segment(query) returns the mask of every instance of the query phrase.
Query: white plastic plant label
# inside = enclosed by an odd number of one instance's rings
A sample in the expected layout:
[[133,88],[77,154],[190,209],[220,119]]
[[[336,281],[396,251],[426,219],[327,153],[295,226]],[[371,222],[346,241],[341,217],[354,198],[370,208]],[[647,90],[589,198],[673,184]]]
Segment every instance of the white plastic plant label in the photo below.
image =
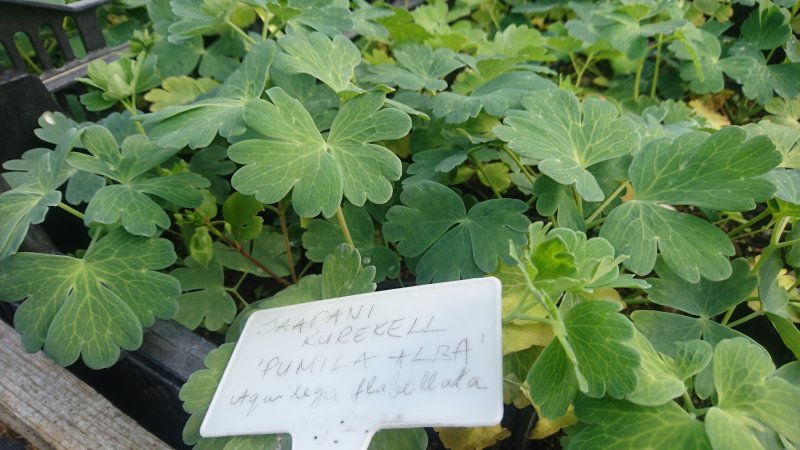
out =
[[217,389],[201,428],[201,435],[205,437],[278,433],[290,432],[294,450],[324,449],[365,450],[373,434],[379,429],[427,426],[481,426],[499,424],[502,415],[501,284],[496,278],[483,278],[378,292],[260,311],[250,317]]

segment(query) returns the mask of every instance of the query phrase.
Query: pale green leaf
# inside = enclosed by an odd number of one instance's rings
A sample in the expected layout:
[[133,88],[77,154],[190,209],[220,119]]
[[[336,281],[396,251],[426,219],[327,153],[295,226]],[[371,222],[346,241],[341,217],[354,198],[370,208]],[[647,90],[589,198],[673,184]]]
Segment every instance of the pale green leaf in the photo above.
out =
[[624,448],[637,449],[664,450],[682,449],[691,450],[708,450],[712,448],[704,432],[703,423],[673,402],[653,407],[641,406],[618,400],[581,397],[576,402],[576,415],[580,421],[589,424],[578,433],[570,442],[569,449],[620,449]]
[[[800,431],[795,420],[800,416],[800,387],[793,385],[783,378],[772,376],[776,369],[769,355],[763,348],[749,340],[738,338],[722,341],[716,346],[714,354],[714,382],[718,396],[717,405],[727,417],[726,423],[733,417],[742,429],[751,432],[759,429],[761,423],[794,442],[800,441]],[[723,438],[716,430],[710,430],[709,436],[713,443]]]
[[434,116],[438,118],[444,118],[446,123],[462,123],[471,118],[475,118],[482,110],[491,115],[497,117],[503,117],[509,109],[519,107],[521,99],[535,91],[554,90],[555,86],[552,82],[534,73],[526,71],[512,71],[486,81],[479,85],[469,95],[453,92],[442,92],[431,99],[430,104]]
[[[565,337],[553,340],[533,365],[527,379],[533,401],[539,406],[544,416],[553,419],[563,416],[578,390],[592,397],[598,398],[608,395],[615,398],[621,398],[633,392],[638,382],[638,371],[641,364],[640,354],[633,346],[634,328],[629,319],[617,312],[622,308],[618,303],[601,300],[592,300],[579,303],[565,313],[564,319]],[[572,362],[568,352],[573,352],[576,362]],[[552,388],[559,385],[558,389]]]
[[274,59],[277,47],[273,41],[267,40],[253,47],[244,59],[238,70],[229,76],[225,82],[216,92],[216,97],[201,100],[189,105],[171,107],[152,113],[141,116],[149,129],[148,134],[162,146],[181,148],[187,145],[194,149],[208,147],[217,134],[229,138],[241,135],[247,130],[242,115],[243,109],[248,100],[260,97],[268,79],[269,69]]
[[424,89],[431,91],[438,91],[446,89],[448,85],[443,79],[446,75],[463,66],[463,62],[459,61],[451,50],[441,48],[434,51],[428,45],[413,44],[399,47],[392,52],[398,64],[384,64],[367,67],[371,75],[360,78],[365,81],[374,82],[416,91]]
[[82,260],[67,256],[31,253],[20,253],[0,262],[0,297],[8,301],[27,299],[16,311],[15,326],[22,335],[23,345],[27,351],[34,352],[44,347],[44,351],[60,365],[71,365],[80,355],[86,365],[93,368],[107,367],[116,362],[121,349],[134,350],[142,343],[142,327],[151,326],[156,318],[171,318],[176,312],[175,298],[180,294],[179,282],[170,276],[155,272],[174,263],[175,255],[169,240],[135,237],[117,230],[91,245]]
[[202,94],[209,91],[218,86],[217,82],[209,78],[193,78],[186,76],[166,77],[162,82],[161,89],[154,89],[150,91],[144,96],[145,100],[151,103],[150,110],[154,112],[164,109],[171,106],[178,106],[190,103]]
[[364,93],[350,100],[342,106],[326,139],[322,135],[301,103],[289,96],[280,88],[272,88],[267,92],[272,102],[257,100],[249,102],[245,110],[245,119],[250,126],[270,140],[248,140],[233,145],[227,150],[231,159],[245,165],[234,174],[232,183],[237,190],[246,194],[252,194],[263,203],[276,203],[292,190],[292,207],[303,217],[313,217],[321,212],[327,217],[333,216],[343,196],[357,206],[363,205],[367,199],[374,203],[382,204],[389,200],[393,190],[392,182],[400,178],[401,166],[399,159],[390,150],[371,142],[404,137],[410,129],[410,119],[405,113],[393,108],[380,110],[385,96],[377,92]]
[[512,110],[507,113],[503,125],[494,129],[495,134],[521,156],[539,161],[538,166],[541,171],[561,184],[574,185],[581,196],[588,201],[601,201],[605,197],[596,179],[586,169],[595,164],[632,153],[639,145],[639,136],[633,123],[626,118],[619,118],[619,109],[610,102],[596,98],[588,98],[581,103],[573,94],[566,91],[555,90],[542,92],[526,97],[522,101],[523,111]]
[[55,151],[42,153],[33,160],[20,160],[26,172],[19,179],[19,184],[12,190],[0,193],[0,260],[16,252],[19,248],[27,234],[29,226],[41,223],[44,219],[50,207],[57,205],[61,199],[61,192],[56,189],[65,182],[69,172],[65,172],[65,158],[79,138],[81,132],[75,129],[71,129],[66,132]]
[[748,139],[745,131],[737,127],[726,127],[711,136],[700,133],[685,134],[674,139],[659,139],[650,142],[634,156],[629,172],[634,194],[634,200],[612,209],[601,229],[601,236],[609,240],[616,249],[618,255],[629,255],[630,259],[624,263],[627,268],[640,275],[645,275],[653,269],[658,251],[670,269],[687,281],[698,282],[701,276],[716,281],[727,279],[732,270],[727,257],[734,254],[734,249],[727,235],[707,221],[663,207],[663,203],[740,211],[754,208],[756,203],[771,198],[775,192],[775,187],[761,176],[781,163],[781,156],[767,136],[758,136]]
[[279,39],[278,43],[285,53],[280,53],[276,59],[276,65],[282,70],[288,73],[304,73],[315,77],[338,93],[356,88],[350,83],[354,75],[354,69],[361,63],[361,54],[357,47],[346,36],[338,35],[332,39],[319,32],[308,32],[296,26],[289,26],[284,36]]

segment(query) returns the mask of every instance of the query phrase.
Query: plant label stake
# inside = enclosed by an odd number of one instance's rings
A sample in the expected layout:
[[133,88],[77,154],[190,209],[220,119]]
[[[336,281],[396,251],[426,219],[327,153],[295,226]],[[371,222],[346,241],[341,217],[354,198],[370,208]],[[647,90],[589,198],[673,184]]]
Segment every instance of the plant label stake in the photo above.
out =
[[250,316],[223,376],[201,427],[201,436],[209,437],[289,432],[295,450],[365,450],[377,429],[428,426],[481,426],[499,424],[502,416],[501,285],[496,278],[482,278],[392,290],[259,311]]

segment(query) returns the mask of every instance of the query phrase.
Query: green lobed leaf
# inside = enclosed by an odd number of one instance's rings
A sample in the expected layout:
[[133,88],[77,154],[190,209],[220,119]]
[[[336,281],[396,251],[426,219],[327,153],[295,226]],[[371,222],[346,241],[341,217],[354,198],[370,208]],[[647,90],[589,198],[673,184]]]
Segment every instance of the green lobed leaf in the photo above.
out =
[[267,40],[258,44],[251,49],[238,69],[226,79],[224,84],[217,90],[215,96],[187,105],[169,107],[159,111],[141,116],[150,136],[158,141],[160,146],[181,148],[187,145],[194,149],[208,147],[217,134],[229,138],[241,135],[247,130],[242,115],[243,109],[248,100],[260,97],[268,80],[269,70],[278,48],[273,41]]
[[422,256],[416,268],[418,283],[424,283],[478,277],[497,269],[499,261],[514,263],[508,253],[509,240],[516,245],[523,245],[526,241],[525,235],[529,221],[523,214],[527,209],[527,205],[516,199],[492,199],[477,204],[467,211],[463,201],[457,194],[445,186],[433,182],[425,181],[406,188],[400,196],[402,204],[391,208],[387,214],[387,221],[383,227],[384,235],[388,241],[398,242],[397,249],[401,255],[412,257]]
[[[195,449],[201,450],[205,449],[234,450],[242,448],[265,449],[278,449],[279,435],[241,436],[214,438],[202,438],[199,433],[200,426],[202,422],[234,349],[234,344],[224,344],[218,348],[211,351],[204,360],[205,369],[200,370],[192,374],[180,390],[179,397],[183,402],[183,409],[191,415],[183,430],[183,441],[188,445],[194,445]],[[285,440],[288,435],[281,435]]]
[[278,40],[278,44],[285,53],[280,53],[276,59],[276,65],[282,70],[288,73],[304,73],[315,77],[338,93],[355,88],[350,81],[354,75],[354,70],[361,62],[361,54],[357,47],[346,36],[338,35],[331,39],[319,32],[308,32],[291,24],[287,29],[286,34]]
[[[633,346],[634,328],[629,319],[619,313],[620,305],[616,302],[601,300],[589,300],[577,304],[564,314],[563,323],[566,332],[564,336],[553,340],[535,362],[528,375],[527,380],[534,403],[538,405],[543,416],[554,419],[563,415],[579,390],[590,397],[599,398],[607,394],[614,398],[621,398],[633,392],[638,382],[638,371],[641,364],[640,354]],[[571,361],[568,351],[574,352],[575,363]],[[569,351],[564,345],[569,345]]]
[[589,98],[581,102],[570,92],[559,90],[541,92],[524,98],[521,103],[525,110],[512,110],[507,113],[503,125],[493,129],[497,137],[506,142],[512,150],[524,157],[538,160],[538,167],[542,172],[561,184],[574,185],[579,194],[588,201],[602,201],[605,195],[593,175],[585,170],[592,165],[632,153],[639,145],[639,138],[633,123],[626,118],[620,118],[618,108],[609,102],[598,98]]
[[355,17],[347,6],[347,2],[324,0],[289,0],[284,7],[276,2],[268,2],[270,11],[292,24],[300,24],[311,28],[329,36],[335,36],[353,30]]
[[427,45],[411,44],[399,47],[392,52],[398,63],[376,65],[366,67],[371,74],[360,79],[364,81],[374,82],[416,91],[424,89],[431,91],[440,91],[446,89],[448,85],[442,78],[464,65],[451,50],[442,48],[434,50]]
[[438,118],[444,118],[446,123],[451,124],[462,123],[471,118],[475,118],[482,110],[491,115],[498,117],[504,116],[509,109],[518,107],[522,98],[534,91],[554,90],[555,86],[552,82],[534,73],[525,71],[512,71],[483,82],[473,90],[468,95],[454,92],[442,92],[431,99],[430,104],[434,116]]
[[647,279],[651,286],[647,291],[652,302],[705,318],[712,318],[724,312],[729,308],[746,300],[758,285],[758,278],[750,272],[750,264],[743,258],[733,260],[731,276],[721,281],[711,281],[703,278],[696,283],[688,283],[668,267],[661,258],[656,264],[655,270],[658,277]]
[[91,154],[71,153],[67,159],[68,163],[75,168],[107,177],[119,183],[102,187],[93,196],[85,212],[84,223],[88,226],[94,223],[111,224],[120,223],[131,234],[142,236],[154,236],[160,228],[168,228],[170,224],[169,215],[149,196],[154,196],[183,207],[195,207],[201,204],[203,197],[198,188],[208,187],[208,181],[199,175],[188,172],[174,173],[159,177],[152,177],[146,173],[177,153],[177,149],[160,147],[143,135],[130,136],[123,142],[120,149],[111,133],[104,127],[95,125],[83,130],[83,144]]
[[177,301],[178,309],[174,319],[178,322],[190,329],[195,329],[201,325],[208,330],[215,331],[232,322],[236,315],[237,309],[235,301],[225,289],[223,268],[217,259],[212,259],[206,267],[202,267],[191,259],[185,259],[186,267],[173,270],[170,274],[179,281],[183,292]]
[[264,210],[264,205],[253,197],[234,192],[225,201],[223,205],[223,216],[226,222],[230,225],[233,236],[239,242],[245,242],[254,239],[261,234],[263,226],[263,218],[258,215]]
[[144,96],[145,100],[151,103],[150,110],[154,112],[173,106],[183,105],[192,102],[200,95],[213,89],[218,86],[217,82],[209,78],[199,78],[197,79],[186,76],[167,77],[161,82],[162,89],[154,89],[150,91]]
[[663,207],[662,204],[690,205],[718,209],[740,211],[754,208],[756,203],[772,198],[776,188],[769,181],[759,177],[779,164],[781,160],[780,153],[766,136],[758,136],[748,139],[743,129],[734,126],[725,128],[710,136],[700,133],[685,134],[674,139],[659,139],[650,142],[634,156],[629,172],[635,199],[611,210],[599,234],[613,244],[619,255],[629,255],[630,259],[624,263],[627,268],[640,275],[648,274],[655,265],[657,252],[661,254],[666,265],[683,279],[695,283],[702,277],[718,281],[728,278],[732,271],[727,257],[735,253],[728,236],[707,221]]
[[639,379],[635,390],[626,396],[626,400],[630,401],[639,405],[652,406],[662,405],[683,394],[686,389],[684,381],[704,369],[712,359],[712,346],[706,342],[698,340],[693,340],[677,343],[674,357],[658,352],[643,334],[636,332],[634,342],[642,358],[642,363],[639,373]]
[[696,450],[708,450],[712,448],[704,432],[703,423],[672,402],[653,407],[636,405],[620,400],[579,397],[576,403],[576,415],[581,422],[587,423],[570,442],[569,449],[595,448],[630,448],[660,450],[670,450],[678,448]]
[[245,165],[234,174],[232,184],[240,192],[253,195],[263,203],[275,203],[292,191],[292,206],[299,215],[312,218],[321,212],[327,217],[332,216],[340,204],[343,196],[355,205],[362,206],[368,198],[373,203],[385,203],[391,196],[393,187],[391,182],[401,178],[401,162],[389,149],[372,143],[379,140],[398,139],[408,134],[411,124],[408,115],[394,108],[379,110],[384,102],[384,94],[377,92],[369,92],[359,95],[345,103],[334,120],[327,138],[323,137],[303,105],[279,88],[267,90],[272,103],[261,100],[250,101],[245,109],[245,119],[250,127],[270,139],[242,141],[231,146],[227,152],[232,160]]
[[81,131],[70,128],[53,152],[44,152],[33,161],[22,161],[27,172],[18,179],[19,184],[15,186],[12,190],[0,193],[0,260],[16,252],[24,240],[30,226],[41,223],[44,219],[50,207],[57,205],[61,199],[61,192],[56,189],[66,181],[65,165],[64,161],[73,146],[80,139]]
[[226,21],[230,20],[237,4],[237,0],[170,0],[171,11],[178,20],[169,25],[169,41],[173,43],[182,43],[194,37],[219,33],[227,28]]
[[796,82],[800,74],[800,63],[768,64],[763,55],[759,50],[744,46],[733,55],[720,61],[720,65],[727,75],[743,86],[742,90],[747,98],[754,99],[763,104],[773,98],[775,93],[784,98],[795,98],[800,96],[800,85]]
[[0,298],[9,301],[26,299],[16,312],[14,325],[22,335],[24,349],[32,353],[44,347],[44,351],[58,363],[65,366],[73,363],[80,355],[86,365],[95,369],[111,366],[117,359],[121,348],[134,351],[142,342],[142,327],[151,326],[156,318],[171,318],[176,312],[176,299],[180,293],[180,285],[174,278],[154,271],[170,266],[176,259],[170,241],[131,236],[120,230],[115,230],[91,245],[82,260],[67,256],[32,253],[19,253],[0,262]]
[[788,41],[792,34],[791,28],[789,24],[789,14],[785,10],[774,5],[761,8],[753,9],[749,17],[742,22],[740,30],[741,34],[741,40],[763,50],[768,50],[782,45]]
[[741,443],[746,443],[752,448],[763,448],[757,442],[755,434],[765,426],[794,442],[800,441],[800,430],[796,425],[796,419],[800,414],[800,387],[793,385],[783,378],[772,376],[776,369],[769,354],[760,346],[746,339],[739,338],[725,340],[717,344],[714,353],[714,382],[718,398],[716,406],[709,410],[706,422],[706,433],[715,447],[733,444],[732,436]]

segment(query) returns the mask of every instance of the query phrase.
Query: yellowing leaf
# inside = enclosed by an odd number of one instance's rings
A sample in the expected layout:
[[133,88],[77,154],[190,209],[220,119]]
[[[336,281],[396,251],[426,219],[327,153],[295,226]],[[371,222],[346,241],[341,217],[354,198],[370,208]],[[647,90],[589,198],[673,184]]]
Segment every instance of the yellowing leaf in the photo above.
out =
[[689,102],[689,106],[700,116],[708,120],[710,128],[717,129],[731,125],[731,123],[728,117],[720,113],[711,106],[699,99],[694,99]]
[[544,439],[556,433],[563,428],[565,428],[577,423],[577,419],[574,413],[574,407],[570,406],[567,411],[563,416],[556,419],[549,419],[543,416],[539,415],[537,422],[529,437],[532,439]]
[[435,428],[443,444],[450,450],[481,450],[511,436],[511,432],[500,425],[495,426],[463,428]]
[[186,76],[180,76],[178,77],[169,77],[163,80],[162,84],[162,88],[153,89],[144,96],[145,100],[152,103],[150,110],[154,112],[170,106],[184,105],[192,102],[200,95],[218,86],[217,82],[209,78],[202,78],[196,79]]

